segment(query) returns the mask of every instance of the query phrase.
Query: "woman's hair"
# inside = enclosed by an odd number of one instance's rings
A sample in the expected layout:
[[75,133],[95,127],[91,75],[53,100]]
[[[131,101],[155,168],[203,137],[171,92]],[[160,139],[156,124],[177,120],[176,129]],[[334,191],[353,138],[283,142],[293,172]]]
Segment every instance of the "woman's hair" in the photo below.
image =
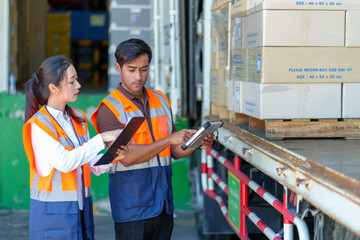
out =
[[[63,79],[66,77],[68,67],[73,64],[71,60],[65,57],[61,56],[53,56],[43,61],[37,73],[34,73],[32,76],[27,82],[25,86],[26,98],[25,118],[25,122],[29,120],[39,109],[39,105],[42,106],[47,104],[50,94],[49,85],[53,84],[58,87]],[[81,117],[75,116],[70,107],[66,104],[65,110],[72,118],[78,122],[82,122],[84,121]]]

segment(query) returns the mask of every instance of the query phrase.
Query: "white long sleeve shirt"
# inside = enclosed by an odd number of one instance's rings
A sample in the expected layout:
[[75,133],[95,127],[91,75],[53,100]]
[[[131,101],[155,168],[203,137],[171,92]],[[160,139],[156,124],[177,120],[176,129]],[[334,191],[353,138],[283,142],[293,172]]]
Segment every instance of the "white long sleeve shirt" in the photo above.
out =
[[62,111],[57,110],[46,105],[48,111],[56,120],[71,140],[75,148],[71,151],[66,150],[61,144],[50,136],[35,123],[31,123],[31,137],[34,154],[36,168],[39,175],[43,177],[48,176],[53,168],[65,173],[71,172],[72,170],[76,169],[77,194],[78,196],[79,208],[83,210],[82,183],[82,177],[81,179],[82,171],[81,166],[89,162],[91,173],[97,175],[108,171],[112,164],[96,166],[92,166],[100,159],[101,155],[96,155],[105,147],[101,136],[97,135],[81,146],[80,146],[76,135],[71,123],[70,117],[67,114],[65,119]]

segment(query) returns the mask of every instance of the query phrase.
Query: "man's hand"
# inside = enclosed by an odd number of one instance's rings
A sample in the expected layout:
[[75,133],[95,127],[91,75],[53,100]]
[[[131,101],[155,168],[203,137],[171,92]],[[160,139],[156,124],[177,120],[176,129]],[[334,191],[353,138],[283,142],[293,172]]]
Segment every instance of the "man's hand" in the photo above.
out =
[[200,149],[206,149],[212,145],[214,140],[214,134],[209,134],[208,136],[204,138],[202,142],[200,144]]
[[176,145],[185,143],[196,131],[197,130],[186,129],[184,129],[180,131],[174,133],[169,136],[170,140],[170,145]]
[[117,149],[116,153],[117,155],[113,162],[116,161],[121,160],[125,158],[127,156],[128,152],[129,151],[127,146],[122,145],[119,149]]

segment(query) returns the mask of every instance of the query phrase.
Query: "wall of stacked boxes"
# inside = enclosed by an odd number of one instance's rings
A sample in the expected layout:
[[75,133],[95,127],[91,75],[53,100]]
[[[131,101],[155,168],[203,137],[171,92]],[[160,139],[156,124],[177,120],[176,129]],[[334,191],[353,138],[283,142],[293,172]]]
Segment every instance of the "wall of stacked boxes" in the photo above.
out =
[[224,107],[233,112],[243,114],[260,119],[325,119],[360,118],[360,110],[355,103],[360,103],[360,35],[360,2],[356,0],[341,1],[337,0],[286,1],[280,0],[239,0],[232,4],[231,1],[219,0],[214,2],[212,9],[212,64],[211,97],[212,103]]

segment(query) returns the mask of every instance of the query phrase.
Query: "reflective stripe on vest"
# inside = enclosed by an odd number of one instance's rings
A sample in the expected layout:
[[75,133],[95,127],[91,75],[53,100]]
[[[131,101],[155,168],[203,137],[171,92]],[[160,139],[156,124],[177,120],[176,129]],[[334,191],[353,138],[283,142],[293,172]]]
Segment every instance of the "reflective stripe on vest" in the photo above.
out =
[[[23,132],[24,144],[25,149],[30,165],[30,197],[36,200],[48,202],[63,201],[77,201],[76,170],[66,173],[61,172],[53,168],[51,172],[48,176],[44,177],[39,176],[36,169],[34,155],[31,140],[31,123],[35,123],[46,132],[54,139],[64,146],[65,149],[70,150],[74,149],[73,143],[63,130],[47,111],[45,107],[42,107],[24,126]],[[82,145],[88,141],[87,132],[87,125],[86,121],[83,123],[78,123],[72,120],[73,125],[80,145]],[[91,197],[91,190],[90,169],[88,164],[83,165],[84,184],[85,188],[84,193],[85,197]],[[77,109],[72,109],[76,116],[81,116],[85,119],[85,114],[81,111]]]
[[[149,95],[149,107],[151,121],[150,125],[157,126],[152,128],[155,140],[156,141],[170,135],[172,132],[172,117],[171,112],[167,98],[163,94],[146,89]],[[125,125],[132,117],[141,116],[145,116],[138,107],[122,93],[117,88],[101,102],[98,110],[103,103],[112,111],[122,125]],[[129,167],[125,167],[119,162],[110,170],[110,174],[116,171],[125,171],[160,166],[166,166],[171,165],[170,147],[168,147],[159,154],[159,158],[156,156],[148,161],[140,164],[133,165]],[[133,138],[136,144],[148,144],[153,142],[151,134],[147,122],[144,122]],[[91,118],[93,124],[98,131],[96,120],[98,109]]]

